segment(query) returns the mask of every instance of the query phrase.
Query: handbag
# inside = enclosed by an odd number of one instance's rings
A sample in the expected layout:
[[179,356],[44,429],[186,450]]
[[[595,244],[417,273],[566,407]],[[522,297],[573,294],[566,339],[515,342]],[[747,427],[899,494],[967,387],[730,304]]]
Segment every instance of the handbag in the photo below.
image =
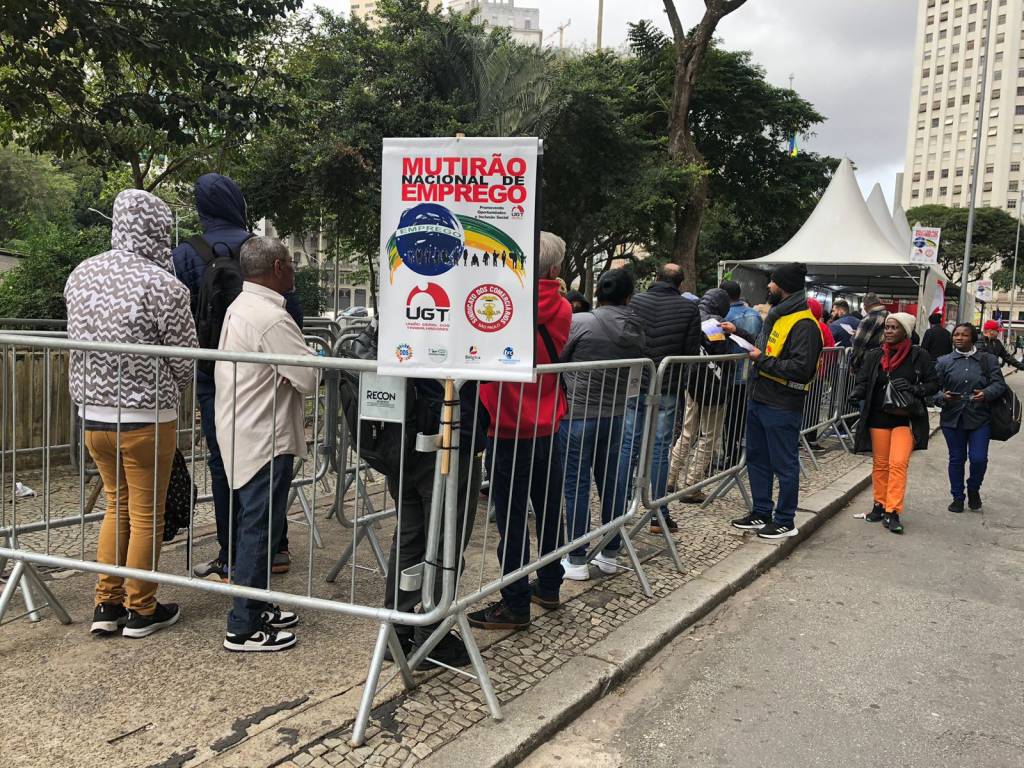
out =
[[191,523],[191,514],[198,496],[198,491],[191,478],[186,460],[180,450],[176,450],[172,463],[165,504],[165,521],[163,537],[163,542],[169,542],[176,536],[179,530],[189,528]]
[[898,390],[890,379],[887,383],[884,392],[882,407],[882,411],[887,414],[895,416],[908,416],[910,412],[911,400],[909,393],[905,393]]

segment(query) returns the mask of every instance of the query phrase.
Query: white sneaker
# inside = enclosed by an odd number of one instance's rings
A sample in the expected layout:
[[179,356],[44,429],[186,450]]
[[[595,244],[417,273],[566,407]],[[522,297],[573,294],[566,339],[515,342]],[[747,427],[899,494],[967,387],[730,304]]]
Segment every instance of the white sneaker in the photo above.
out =
[[226,634],[223,646],[226,650],[237,652],[276,652],[285,650],[294,646],[298,640],[293,633],[285,631],[268,628],[248,634]]
[[610,575],[616,574],[624,569],[619,564],[617,558],[605,557],[603,553],[598,555],[592,560],[602,573]]
[[576,581],[585,581],[590,579],[590,570],[587,564],[576,565],[571,563],[566,556],[561,560],[561,564],[564,570],[564,578]]

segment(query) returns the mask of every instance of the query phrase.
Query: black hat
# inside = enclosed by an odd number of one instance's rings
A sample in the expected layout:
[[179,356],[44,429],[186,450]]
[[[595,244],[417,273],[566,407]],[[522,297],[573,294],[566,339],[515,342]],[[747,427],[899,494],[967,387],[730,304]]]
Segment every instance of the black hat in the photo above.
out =
[[784,291],[791,294],[804,290],[807,271],[806,266],[801,263],[792,263],[775,268],[770,279],[780,288]]
[[634,292],[635,284],[631,275],[625,269],[612,269],[602,274],[596,286],[595,297],[600,302],[619,305],[625,302]]
[[738,282],[731,280],[723,280],[719,287],[726,291],[731,301],[738,301],[741,296],[741,288]]

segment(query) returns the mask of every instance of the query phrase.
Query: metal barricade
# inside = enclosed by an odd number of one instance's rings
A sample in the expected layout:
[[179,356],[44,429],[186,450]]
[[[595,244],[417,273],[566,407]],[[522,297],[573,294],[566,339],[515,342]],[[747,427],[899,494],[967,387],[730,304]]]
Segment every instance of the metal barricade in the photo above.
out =
[[805,397],[800,437],[802,447],[807,451],[816,470],[820,468],[815,452],[814,444],[822,437],[830,433],[836,436],[842,446],[848,450],[846,443],[847,436],[842,427],[838,424],[845,406],[847,389],[846,385],[849,367],[849,349],[841,347],[824,348],[820,356],[816,374]]
[[748,508],[750,499],[742,480],[742,470],[745,465],[746,378],[748,369],[748,355],[740,354],[666,357],[658,367],[647,401],[653,426],[648,432],[645,457],[636,480],[644,513],[631,524],[626,538],[634,536],[645,526],[652,525],[659,529],[673,564],[682,572],[683,567],[669,529],[668,504],[678,501],[706,506],[736,488]]

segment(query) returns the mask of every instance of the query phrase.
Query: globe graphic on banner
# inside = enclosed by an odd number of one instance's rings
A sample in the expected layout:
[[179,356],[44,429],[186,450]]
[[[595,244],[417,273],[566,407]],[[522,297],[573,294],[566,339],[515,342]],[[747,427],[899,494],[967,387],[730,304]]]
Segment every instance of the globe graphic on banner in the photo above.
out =
[[462,258],[465,240],[463,228],[458,220],[446,207],[432,203],[423,203],[402,212],[395,235],[395,243],[402,262],[416,273],[427,276],[432,276],[445,273],[454,265],[457,258]]

